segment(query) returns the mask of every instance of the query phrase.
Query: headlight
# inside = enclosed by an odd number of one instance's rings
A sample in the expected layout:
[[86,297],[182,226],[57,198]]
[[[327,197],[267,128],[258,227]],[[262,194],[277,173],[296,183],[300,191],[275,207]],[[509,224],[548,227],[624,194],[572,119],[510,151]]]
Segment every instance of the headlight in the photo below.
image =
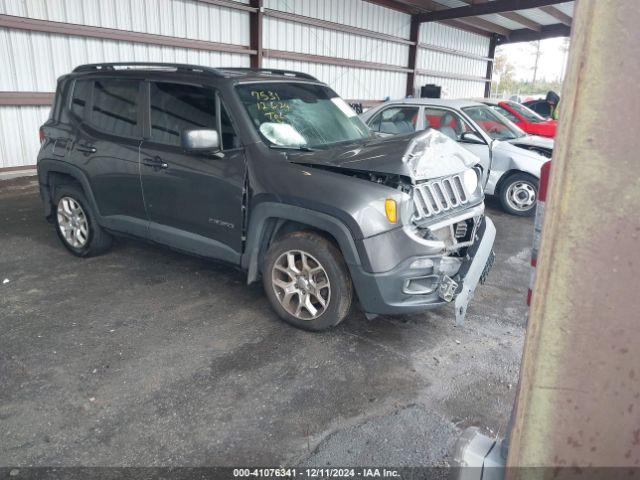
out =
[[468,194],[472,194],[477,190],[479,180],[477,171],[474,169],[468,169],[463,172],[462,177],[465,189]]

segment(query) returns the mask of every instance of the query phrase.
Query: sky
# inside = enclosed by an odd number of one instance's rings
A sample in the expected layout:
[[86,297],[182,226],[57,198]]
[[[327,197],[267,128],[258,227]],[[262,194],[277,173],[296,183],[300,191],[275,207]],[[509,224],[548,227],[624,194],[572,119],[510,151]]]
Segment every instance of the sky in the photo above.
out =
[[[546,39],[541,41],[541,55],[539,59],[537,79],[542,80],[555,81],[564,77],[564,72],[566,64],[566,56],[561,47],[564,45],[565,39],[561,37],[557,38]],[[508,60],[515,68],[515,76],[517,80],[531,80],[533,73],[533,67],[535,60],[535,47],[530,43],[518,43],[514,44],[509,44],[498,47],[495,54],[502,54],[506,56]]]

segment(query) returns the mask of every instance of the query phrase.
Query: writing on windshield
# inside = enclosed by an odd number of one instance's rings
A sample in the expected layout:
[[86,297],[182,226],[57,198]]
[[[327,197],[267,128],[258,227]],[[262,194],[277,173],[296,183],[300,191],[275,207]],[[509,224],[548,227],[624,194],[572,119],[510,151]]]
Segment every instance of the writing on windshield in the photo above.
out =
[[245,108],[257,130],[270,146],[322,148],[333,144],[365,139],[370,136],[369,130],[350,107],[333,90],[321,85],[299,82],[271,82],[267,83],[254,83],[237,85],[236,89]]
[[281,123],[285,121],[285,113],[289,112],[291,107],[288,102],[281,100],[277,92],[269,90],[252,90],[250,95],[256,99],[256,108],[272,121]]

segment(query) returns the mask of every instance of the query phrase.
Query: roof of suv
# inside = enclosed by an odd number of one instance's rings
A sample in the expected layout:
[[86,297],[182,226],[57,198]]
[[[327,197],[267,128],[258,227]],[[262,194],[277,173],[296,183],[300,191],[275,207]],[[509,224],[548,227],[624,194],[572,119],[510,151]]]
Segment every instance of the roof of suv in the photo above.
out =
[[267,78],[272,79],[301,79],[315,81],[319,81],[314,77],[305,73],[279,69],[258,69],[238,67],[225,67],[217,68],[195,65],[174,63],[125,62],[121,63],[105,63],[80,65],[73,70],[73,74],[93,73],[102,72],[106,73],[139,71],[177,73],[181,73],[201,75],[205,75],[222,79],[240,79],[263,80]]

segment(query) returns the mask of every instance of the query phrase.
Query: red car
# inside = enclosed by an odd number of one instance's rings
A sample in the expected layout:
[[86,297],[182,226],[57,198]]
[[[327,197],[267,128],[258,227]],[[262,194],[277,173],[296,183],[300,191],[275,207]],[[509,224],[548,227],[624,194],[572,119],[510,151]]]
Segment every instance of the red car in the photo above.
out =
[[502,100],[482,99],[481,102],[489,106],[507,118],[528,134],[537,135],[550,138],[554,138],[556,133],[557,124],[557,120],[547,120],[529,108],[519,103],[508,100]]

